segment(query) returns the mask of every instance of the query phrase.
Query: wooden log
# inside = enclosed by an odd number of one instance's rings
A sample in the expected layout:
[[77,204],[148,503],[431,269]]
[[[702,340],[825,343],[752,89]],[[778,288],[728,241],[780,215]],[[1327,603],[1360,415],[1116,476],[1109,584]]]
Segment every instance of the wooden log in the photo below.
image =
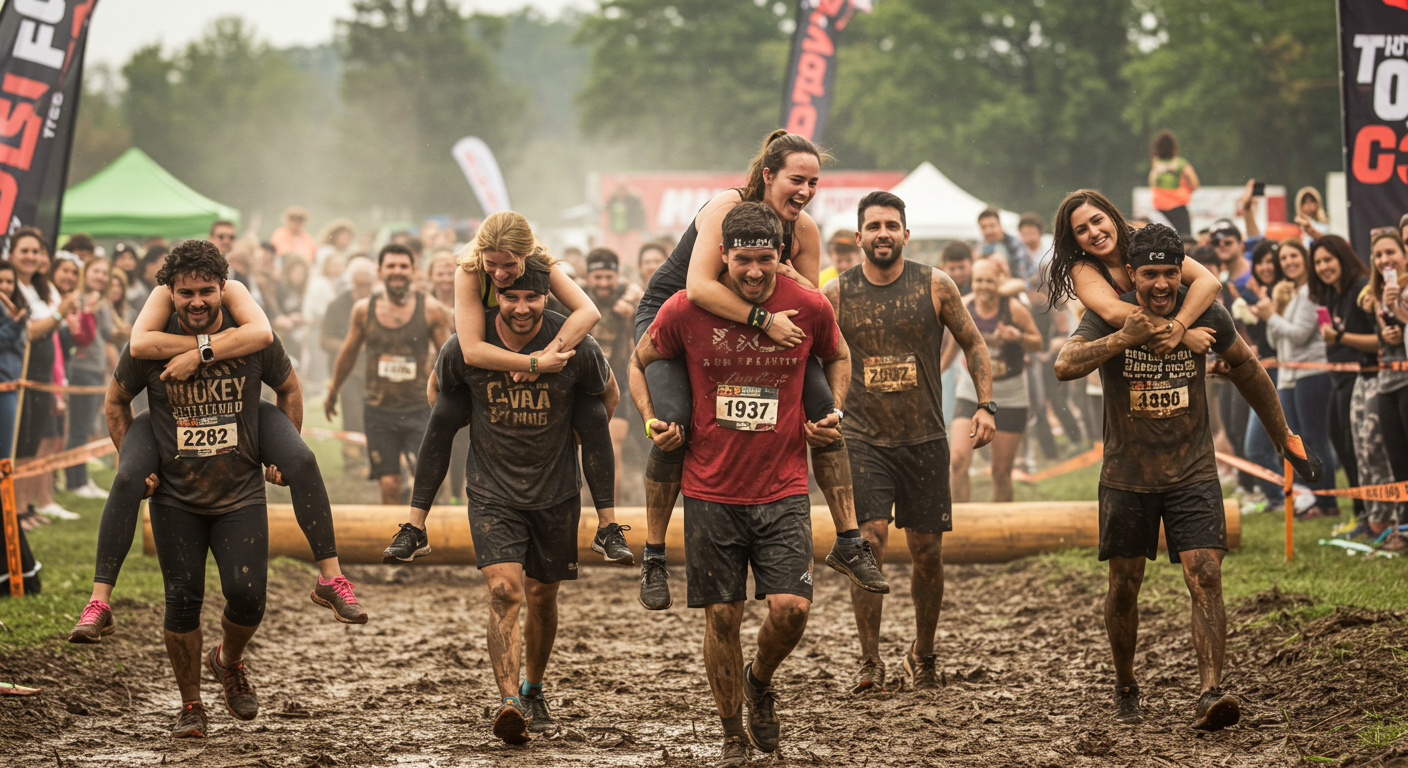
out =
[[[1096,501],[954,504],[954,530],[944,535],[944,561],[951,563],[998,563],[1072,547],[1098,546],[1098,514]],[[340,561],[345,564],[381,563],[381,554],[406,516],[406,506],[333,505],[333,515]],[[463,507],[435,506],[426,523],[432,554],[418,562],[433,564],[473,564],[475,560],[467,512]],[[289,504],[274,504],[269,507],[270,555],[312,560],[311,551]],[[813,549],[818,563],[829,552],[836,533],[826,506],[812,506]],[[644,507],[617,508],[618,523],[633,527],[627,538],[639,558],[643,546],[646,527]],[[579,558],[582,564],[602,564],[602,556],[589,550],[598,519],[590,508],[582,512],[578,533]],[[669,530],[667,549],[676,563],[684,562],[684,513],[677,508]],[[1238,547],[1242,538],[1238,502],[1226,499],[1224,506],[1230,548]],[[903,530],[891,527],[886,562],[908,562],[910,558]],[[144,515],[144,553],[154,555],[149,515]],[[1161,532],[1160,549],[1165,548]]]

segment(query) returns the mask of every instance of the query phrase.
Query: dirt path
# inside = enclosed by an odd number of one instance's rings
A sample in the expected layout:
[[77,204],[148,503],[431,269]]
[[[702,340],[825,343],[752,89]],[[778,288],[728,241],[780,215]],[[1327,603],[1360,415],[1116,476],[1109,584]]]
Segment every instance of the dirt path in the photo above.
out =
[[[562,590],[560,633],[547,685],[561,728],[557,736],[510,748],[491,738],[487,713],[495,698],[485,646],[485,591],[474,568],[414,567],[407,583],[385,584],[383,568],[359,568],[349,572],[373,618],[364,628],[338,625],[308,600],[312,573],[284,563],[272,575],[269,614],[249,653],[249,668],[262,702],[258,720],[238,723],[220,706],[217,685],[207,680],[203,694],[212,714],[212,739],[182,741],[166,737],[179,702],[160,638],[160,608],[120,603],[117,635],[77,652],[31,650],[0,658],[0,678],[47,687],[38,697],[0,697],[0,766],[190,765],[209,766],[448,766],[705,765],[717,755],[720,732],[700,660],[702,612],[679,608],[651,615],[637,605],[635,571],[592,567]],[[1273,594],[1231,612],[1227,687],[1246,699],[1242,726],[1211,736],[1188,729],[1196,684],[1185,607],[1144,610],[1138,665],[1145,694],[1146,723],[1119,727],[1110,717],[1111,672],[1099,609],[1104,584],[1094,577],[1061,575],[1029,561],[1005,567],[951,566],[938,649],[947,686],[940,691],[883,693],[859,700],[842,693],[854,669],[855,636],[844,579],[823,567],[817,573],[817,598],[808,632],[780,674],[784,746],[766,761],[775,765],[1018,766],[1258,766],[1299,764],[1299,753],[1343,757],[1338,765],[1408,765],[1408,738],[1397,747],[1369,748],[1356,736],[1364,711],[1408,714],[1408,625],[1401,614],[1342,611],[1301,625],[1266,619],[1296,601]],[[895,591],[888,604],[881,642],[893,676],[911,635],[907,566],[886,569]],[[745,657],[762,615],[753,605],[744,623]],[[206,606],[207,639],[219,622],[215,607]],[[685,590],[677,568],[676,595]]]

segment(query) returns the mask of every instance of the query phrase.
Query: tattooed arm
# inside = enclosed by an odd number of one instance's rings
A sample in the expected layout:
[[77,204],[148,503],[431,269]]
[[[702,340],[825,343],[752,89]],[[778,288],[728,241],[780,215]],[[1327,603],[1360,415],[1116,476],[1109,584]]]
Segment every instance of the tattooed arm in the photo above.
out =
[[1152,317],[1141,307],[1135,307],[1130,310],[1121,329],[1097,340],[1088,340],[1078,335],[1071,337],[1063,347],[1055,362],[1054,367],[1057,378],[1063,382],[1085,377],[1115,355],[1143,343],[1153,336],[1155,328]]
[[[980,403],[992,400],[992,378],[990,358],[987,345],[962,302],[956,285],[948,275],[940,270],[932,269],[931,298],[940,326],[947,328],[953,337],[955,344],[963,349],[968,369]],[[975,449],[989,443],[995,434],[994,416],[985,409],[979,409],[971,421],[972,427],[970,434]]]

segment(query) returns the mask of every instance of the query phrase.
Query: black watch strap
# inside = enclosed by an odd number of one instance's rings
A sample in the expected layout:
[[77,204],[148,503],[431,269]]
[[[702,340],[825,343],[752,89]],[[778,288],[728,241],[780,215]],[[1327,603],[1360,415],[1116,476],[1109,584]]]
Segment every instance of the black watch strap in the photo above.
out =
[[979,408],[988,411],[991,415],[996,415],[998,408],[997,404],[992,400],[977,404]]

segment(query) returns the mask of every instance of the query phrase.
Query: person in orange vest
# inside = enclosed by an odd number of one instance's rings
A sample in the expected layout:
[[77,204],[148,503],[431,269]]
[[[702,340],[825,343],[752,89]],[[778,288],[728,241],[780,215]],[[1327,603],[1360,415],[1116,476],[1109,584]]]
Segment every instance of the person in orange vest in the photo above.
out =
[[1200,187],[1199,179],[1192,165],[1180,155],[1177,139],[1171,131],[1164,129],[1157,134],[1151,146],[1152,161],[1148,181],[1153,193],[1153,206],[1166,218],[1182,238],[1190,239],[1192,234],[1191,221],[1188,207],[1192,192]]

